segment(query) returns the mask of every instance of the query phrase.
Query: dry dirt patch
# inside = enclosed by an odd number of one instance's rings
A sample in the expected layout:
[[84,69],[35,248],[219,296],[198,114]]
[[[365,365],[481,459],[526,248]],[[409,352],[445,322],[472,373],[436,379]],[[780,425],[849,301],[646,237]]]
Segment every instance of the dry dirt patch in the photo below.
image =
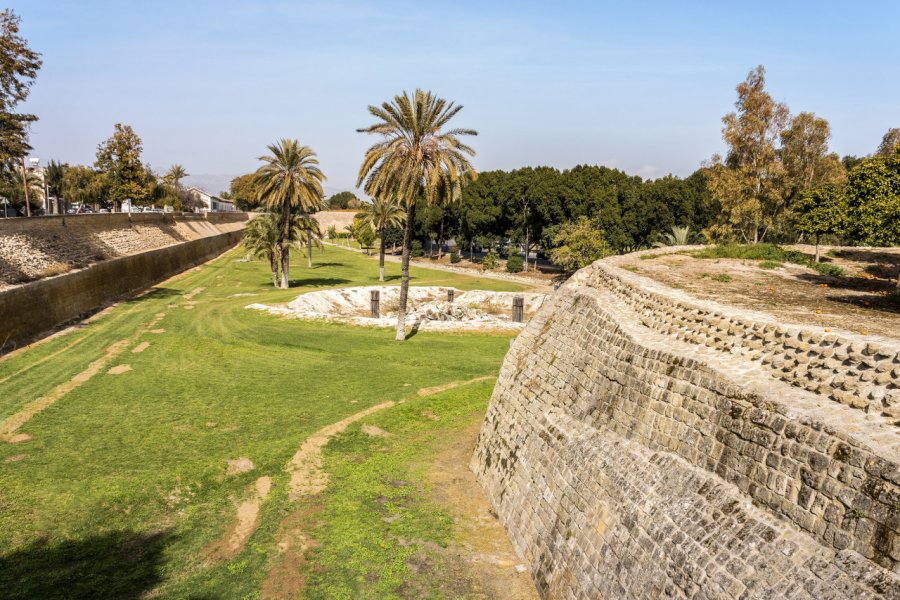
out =
[[517,557],[502,526],[494,513],[474,475],[468,467],[481,424],[480,417],[458,435],[440,452],[427,472],[434,500],[453,515],[456,542],[444,551],[467,566],[482,596],[486,598],[503,598],[511,600],[531,600],[539,597],[526,567],[522,560]]
[[246,543],[259,525],[259,514],[262,501],[266,499],[271,489],[271,477],[263,476],[256,480],[250,497],[242,502],[237,508],[234,521],[221,539],[210,544],[206,549],[205,553],[208,558],[215,561],[231,559],[242,551]]
[[[640,259],[646,252],[611,258],[611,263],[690,294],[697,298],[768,313],[786,322],[861,333],[895,336],[900,329],[900,305],[886,302],[887,295],[895,289],[896,274],[900,267],[900,248],[874,249],[837,249],[837,256],[825,259],[844,269],[847,276],[833,277],[819,274],[808,267],[786,263],[780,268],[764,269],[758,267],[761,261],[734,259],[700,259],[681,254],[663,254],[651,259]],[[808,253],[810,248],[799,246],[792,248]]]
[[227,465],[226,475],[230,476],[249,472],[254,469],[254,464],[250,459],[243,457],[239,457],[241,458],[228,460]]
[[125,373],[133,370],[131,366],[127,364],[123,364],[112,367],[107,373],[111,375],[117,375]]
[[139,344],[132,349],[132,353],[140,353],[147,349],[150,345],[149,342],[144,341]]
[[391,434],[377,426],[369,424],[364,424],[361,428],[362,432],[372,437],[380,437],[382,438],[389,437]]

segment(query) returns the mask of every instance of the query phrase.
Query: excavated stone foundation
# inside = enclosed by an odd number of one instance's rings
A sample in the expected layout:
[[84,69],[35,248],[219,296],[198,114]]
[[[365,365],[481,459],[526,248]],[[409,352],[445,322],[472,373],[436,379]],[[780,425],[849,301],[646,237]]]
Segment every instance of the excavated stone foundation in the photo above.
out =
[[547,598],[900,598],[900,471],[899,467],[900,341],[783,325],[768,316],[695,300],[681,293],[600,261],[577,274],[546,301],[514,343],[503,364],[471,464],[517,551],[530,565],[539,592]]

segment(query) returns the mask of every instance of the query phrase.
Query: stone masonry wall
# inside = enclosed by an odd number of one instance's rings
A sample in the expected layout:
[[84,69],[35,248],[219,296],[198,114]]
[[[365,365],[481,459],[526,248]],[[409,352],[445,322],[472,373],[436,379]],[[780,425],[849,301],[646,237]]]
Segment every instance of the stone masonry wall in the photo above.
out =
[[900,382],[900,341],[889,339],[866,339],[779,324],[768,316],[705,303],[600,261],[580,272],[548,300],[517,339],[504,362],[473,458],[473,467],[516,548],[530,564],[539,591],[547,598],[900,598],[900,479],[896,395]]
[[140,213],[131,215],[123,213],[106,213],[26,218],[0,219],[0,289],[84,267],[100,261],[203,238],[243,228],[248,218],[246,213],[212,214],[206,215],[187,213]]

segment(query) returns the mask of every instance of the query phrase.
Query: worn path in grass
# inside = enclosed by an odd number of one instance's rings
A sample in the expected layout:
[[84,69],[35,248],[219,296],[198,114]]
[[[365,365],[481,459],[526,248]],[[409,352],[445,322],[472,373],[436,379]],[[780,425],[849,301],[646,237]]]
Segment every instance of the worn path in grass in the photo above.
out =
[[[397,402],[415,391],[496,372],[509,343],[503,335],[420,333],[401,345],[392,341],[392,331],[280,319],[243,308],[250,302],[285,303],[304,291],[328,287],[376,284],[378,267],[364,256],[329,248],[310,270],[301,255],[291,269],[292,290],[274,290],[263,262],[244,262],[237,250],[163,283],[146,294],[110,309],[88,323],[0,360],[0,422],[12,424],[12,416],[33,413],[14,430],[32,437],[17,444],[0,443],[0,587],[9,598],[93,598],[101,592],[111,597],[252,598],[259,594],[267,573],[279,558],[280,524],[299,507],[289,496],[290,474],[283,470],[304,440],[322,428],[384,402]],[[518,290],[517,284],[413,268],[413,285],[452,285],[464,289]],[[239,507],[255,496],[259,502],[243,510],[242,532],[227,536]],[[236,550],[212,557],[203,551],[225,537]],[[228,473],[228,463],[244,456],[254,465],[250,471]],[[111,345],[129,339],[122,351],[105,360]],[[399,265],[387,265],[390,280],[399,283]],[[72,388],[66,384],[83,372],[93,374]],[[314,527],[329,520],[309,513]],[[328,537],[313,536],[325,552]],[[443,426],[444,420],[425,419],[426,425]],[[370,439],[394,443],[395,437]]]

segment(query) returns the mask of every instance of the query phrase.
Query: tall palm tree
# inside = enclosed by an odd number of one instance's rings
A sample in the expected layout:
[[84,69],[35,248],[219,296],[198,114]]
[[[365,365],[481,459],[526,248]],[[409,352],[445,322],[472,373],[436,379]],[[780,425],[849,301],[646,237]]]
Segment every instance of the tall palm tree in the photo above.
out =
[[405,92],[378,106],[368,106],[369,113],[379,121],[358,132],[380,135],[383,139],[369,148],[360,169],[357,186],[365,184],[364,190],[373,198],[395,196],[406,208],[406,217],[402,254],[402,274],[396,340],[404,340],[409,277],[409,260],[416,205],[419,201],[429,204],[459,200],[463,185],[477,176],[467,157],[474,156],[474,150],[459,141],[459,135],[477,135],[476,131],[469,129],[457,129],[442,130],[463,107],[437,97],[430,92],[417,89],[412,96]]
[[265,164],[256,171],[255,179],[258,189],[258,199],[271,210],[278,209],[282,217],[282,243],[281,266],[282,288],[289,288],[289,242],[291,235],[291,216],[293,207],[298,207],[300,212],[307,214],[321,207],[324,195],[321,183],[326,179],[319,167],[315,152],[297,140],[282,139],[278,143],[267,146],[272,155],[259,157]]
[[379,257],[379,281],[384,282],[385,244],[384,240],[386,229],[404,224],[406,213],[404,208],[395,198],[391,197],[377,197],[370,203],[364,204],[361,211],[357,214],[357,218],[361,219],[369,224],[378,234],[380,240]]

